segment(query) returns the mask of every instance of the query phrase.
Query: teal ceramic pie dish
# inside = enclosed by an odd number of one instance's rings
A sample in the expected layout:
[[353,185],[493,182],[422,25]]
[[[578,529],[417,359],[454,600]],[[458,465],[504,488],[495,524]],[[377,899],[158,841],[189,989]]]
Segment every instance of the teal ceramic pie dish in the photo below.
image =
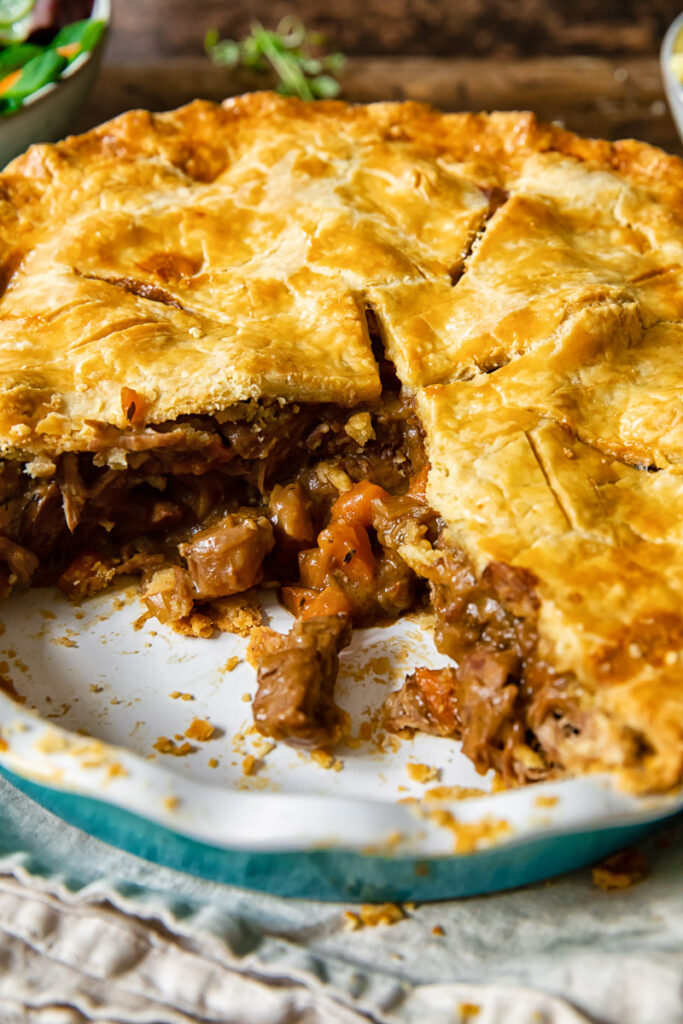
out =
[[262,891],[281,896],[333,901],[426,901],[457,898],[500,891],[543,880],[597,861],[622,848],[638,842],[683,815],[679,812],[661,819],[554,834],[535,836],[512,846],[507,845],[458,856],[425,857],[383,856],[345,850],[315,849],[304,851],[250,851],[220,848],[171,831],[151,821],[95,799],[40,786],[4,769],[2,775],[21,791],[65,821],[106,842],[152,862],[214,881]]

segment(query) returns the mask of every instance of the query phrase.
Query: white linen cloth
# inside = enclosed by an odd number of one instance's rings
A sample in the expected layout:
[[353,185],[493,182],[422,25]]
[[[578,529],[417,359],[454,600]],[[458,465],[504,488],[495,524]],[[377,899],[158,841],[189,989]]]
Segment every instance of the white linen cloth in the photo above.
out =
[[229,1024],[572,1024],[683,1024],[683,828],[679,823],[645,845],[652,876],[629,890],[607,893],[594,888],[589,869],[576,872],[556,881],[496,895],[424,905],[408,910],[406,919],[392,926],[346,931],[344,913],[353,906],[277,898],[207,882],[157,866],[116,850],[61,822],[0,779],[0,1024],[187,1024],[196,1021]]

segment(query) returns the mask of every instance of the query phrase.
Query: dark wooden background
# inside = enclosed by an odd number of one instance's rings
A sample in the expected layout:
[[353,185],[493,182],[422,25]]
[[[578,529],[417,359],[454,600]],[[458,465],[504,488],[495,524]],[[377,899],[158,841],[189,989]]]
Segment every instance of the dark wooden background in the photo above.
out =
[[231,38],[247,33],[250,21],[255,19],[272,28],[287,13],[299,14],[309,28],[321,31],[344,52],[356,55],[503,56],[520,58],[556,54],[654,54],[665,28],[681,10],[680,0],[295,0],[114,0],[117,27],[111,50],[113,60],[127,61],[158,56],[193,56],[200,50],[205,30],[212,25]]
[[414,0],[232,0],[114,0],[114,19],[99,85],[75,127],[81,130],[134,105],[158,110],[171,108],[198,96],[217,100],[248,88],[268,87],[269,81],[215,68],[203,54],[202,42],[207,29],[216,26],[225,37],[242,37],[253,18],[272,28],[287,12],[300,15],[308,27],[324,31],[331,46],[349,55],[342,81],[344,97],[354,102],[409,98],[431,102],[445,109],[533,109],[545,120],[556,120],[581,133],[609,137],[636,136],[678,153],[683,151],[663,97],[657,52],[668,23],[680,12],[680,0]]

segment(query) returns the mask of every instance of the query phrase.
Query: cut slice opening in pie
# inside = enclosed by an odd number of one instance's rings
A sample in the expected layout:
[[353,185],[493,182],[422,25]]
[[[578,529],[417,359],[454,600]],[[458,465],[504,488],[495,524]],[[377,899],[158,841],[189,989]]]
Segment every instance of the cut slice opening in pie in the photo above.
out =
[[0,174],[0,590],[56,584],[76,600],[108,587],[122,574],[138,574],[146,609],[169,627],[200,638],[231,628],[255,586],[275,585],[295,619],[290,634],[263,647],[254,712],[256,727],[276,739],[313,748],[336,742],[345,727],[333,695],[339,655],[353,627],[387,621],[419,606],[434,610],[436,644],[453,662],[441,671],[417,665],[385,705],[388,728],[456,737],[479,770],[496,769],[508,784],[606,769],[635,791],[665,790],[683,778],[683,163],[642,143],[587,141],[524,114],[442,114],[417,104],[305,103],[268,94],[252,94],[215,105],[201,101],[162,116],[135,111],[62,144],[33,147]]

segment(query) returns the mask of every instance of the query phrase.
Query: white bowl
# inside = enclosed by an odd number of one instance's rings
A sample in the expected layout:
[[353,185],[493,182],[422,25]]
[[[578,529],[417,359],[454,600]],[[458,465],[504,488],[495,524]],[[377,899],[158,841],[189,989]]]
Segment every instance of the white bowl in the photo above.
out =
[[[0,167],[4,167],[8,162],[21,153],[32,143],[55,141],[64,135],[84,102],[96,79],[100,64],[106,36],[106,29],[94,49],[80,55],[68,66],[59,80],[46,85],[28,98],[20,109],[10,115],[0,118]],[[110,0],[94,0],[92,17],[104,21],[108,26],[111,10]]]
[[671,68],[671,58],[674,52],[675,43],[679,33],[683,32],[683,12],[671,24],[663,40],[660,53],[660,58],[662,74],[665,91],[671,112],[677,127],[679,134],[683,140],[683,83],[673,72]]

